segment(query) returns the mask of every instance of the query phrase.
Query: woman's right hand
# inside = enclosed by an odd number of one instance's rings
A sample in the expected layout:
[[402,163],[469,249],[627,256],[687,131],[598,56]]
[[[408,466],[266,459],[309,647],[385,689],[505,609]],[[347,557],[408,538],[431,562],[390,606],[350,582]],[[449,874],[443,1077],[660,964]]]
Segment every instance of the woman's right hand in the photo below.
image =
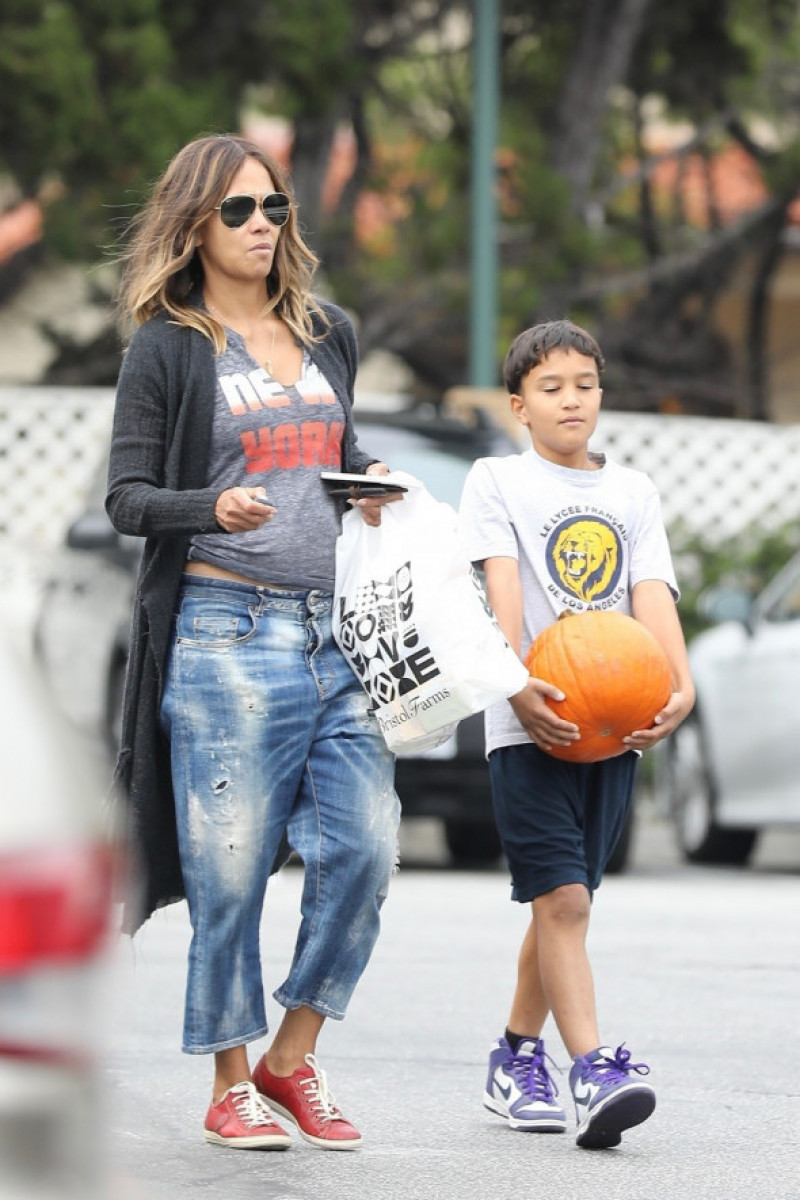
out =
[[277,509],[270,503],[265,503],[267,498],[264,487],[251,488],[235,487],[224,491],[217,498],[215,506],[215,517],[221,528],[230,533],[251,531],[259,528],[275,516]]

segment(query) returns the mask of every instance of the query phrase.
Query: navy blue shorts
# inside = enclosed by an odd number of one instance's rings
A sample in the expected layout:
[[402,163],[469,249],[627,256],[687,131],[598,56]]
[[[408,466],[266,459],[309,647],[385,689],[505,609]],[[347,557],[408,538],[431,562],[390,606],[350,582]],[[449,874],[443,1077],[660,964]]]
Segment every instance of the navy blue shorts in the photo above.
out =
[[638,756],[632,751],[598,763],[582,764],[560,761],[531,743],[498,748],[488,756],[495,817],[512,878],[512,898],[525,903],[560,886],[582,882],[592,894],[597,887],[626,820],[631,803]]

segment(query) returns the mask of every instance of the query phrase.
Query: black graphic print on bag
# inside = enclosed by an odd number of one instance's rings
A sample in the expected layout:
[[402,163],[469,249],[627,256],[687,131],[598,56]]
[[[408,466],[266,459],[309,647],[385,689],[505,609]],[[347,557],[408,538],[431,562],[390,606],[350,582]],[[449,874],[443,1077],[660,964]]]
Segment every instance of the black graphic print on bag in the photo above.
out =
[[421,643],[414,621],[414,594],[411,564],[409,560],[384,580],[374,580],[359,587],[351,599],[339,598],[340,643],[354,670],[376,706],[380,707],[403,696],[440,675],[440,670],[428,646]]

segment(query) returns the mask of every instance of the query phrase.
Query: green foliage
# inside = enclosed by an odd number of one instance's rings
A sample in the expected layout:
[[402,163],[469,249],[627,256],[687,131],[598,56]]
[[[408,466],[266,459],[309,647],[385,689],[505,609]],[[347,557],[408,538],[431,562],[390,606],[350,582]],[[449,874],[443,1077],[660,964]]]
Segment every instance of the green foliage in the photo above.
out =
[[271,51],[280,65],[288,115],[326,112],[339,106],[342,95],[355,88],[363,70],[363,47],[357,53],[354,43],[354,6],[341,0],[320,4],[318,0],[293,0],[290,4],[277,6],[275,11],[265,16],[264,25],[268,32]]
[[[641,95],[657,91],[678,112],[699,120],[726,103],[728,90],[733,83],[751,75],[755,67],[760,39],[742,35],[754,27],[748,23],[743,27],[738,19],[742,6],[740,0],[673,0],[668,4],[652,4],[646,29],[640,41],[640,50],[632,74],[632,86]],[[757,13],[757,5],[747,3],[750,17]]]
[[[431,284],[443,309],[467,312],[469,210],[463,199],[469,191],[469,128],[460,115],[468,113],[470,77],[465,54],[451,56],[446,65],[426,54],[387,62],[381,73],[381,94],[372,97],[367,112],[370,126],[381,131],[363,187],[382,199],[383,219],[377,231],[361,235],[358,258],[332,274],[337,294],[358,304],[358,291],[388,295],[411,294],[425,281]],[[336,228],[331,224],[325,232],[329,242]]]
[[800,547],[800,527],[797,522],[792,522],[768,534],[754,528],[745,536],[732,537],[721,542],[711,543],[679,526],[670,530],[670,540],[681,592],[679,612],[687,641],[708,626],[709,622],[697,604],[701,595],[710,588],[719,584],[737,586],[755,596]]
[[763,169],[764,177],[768,186],[775,195],[793,198],[800,187],[800,138],[796,138],[783,148],[781,153],[764,164]]
[[124,218],[131,202],[138,203],[145,185],[160,171],[181,143],[204,128],[233,125],[235,110],[225,104],[212,80],[196,81],[193,89],[173,82],[174,51],[159,18],[158,0],[117,0],[112,6],[97,0],[19,0],[5,23],[0,47],[0,165],[28,195],[47,194],[47,235],[51,246],[64,255],[96,258],[113,237],[108,216]]
[[68,170],[75,158],[75,146],[81,137],[91,137],[96,121],[98,98],[94,84],[92,59],[83,43],[74,15],[66,5],[35,3],[30,0],[17,23],[7,21],[0,44],[0,142],[4,163],[26,192],[35,188],[45,163],[53,170]]
[[[365,231],[348,188],[338,208],[312,232],[338,296],[359,312],[424,299],[424,313],[437,304],[460,333],[465,366],[467,311],[470,280],[470,145],[473,93],[470,29],[472,0],[409,4],[404,0],[152,0],[5,0],[0,52],[0,169],[27,195],[47,196],[47,241],[61,253],[96,259],[139,204],[148,187],[180,145],[201,133],[237,128],[244,104],[259,96],[266,110],[308,123],[349,121],[359,134],[358,191],[371,193],[383,220]],[[575,205],[568,180],[553,169],[562,91],[585,20],[599,11],[612,23],[623,7],[593,0],[497,0],[501,21],[502,93],[498,184],[501,264],[498,362],[511,335],[543,304],[566,309],[595,325],[631,303],[627,292],[579,306],[574,299],[582,280],[612,277],[649,264],[655,243],[664,255],[696,245],[698,230],[655,198],[646,232],[639,185],[615,191],[614,183],[641,153],[636,122],[640,97],[660,96],[667,118],[687,117],[696,124],[739,103],[744,116],[765,115],[782,135],[800,104],[800,0],[678,0],[650,5],[626,80],[614,80],[594,165],[591,205]],[[800,179],[800,151],[790,143],[765,168],[768,183],[788,195]]]

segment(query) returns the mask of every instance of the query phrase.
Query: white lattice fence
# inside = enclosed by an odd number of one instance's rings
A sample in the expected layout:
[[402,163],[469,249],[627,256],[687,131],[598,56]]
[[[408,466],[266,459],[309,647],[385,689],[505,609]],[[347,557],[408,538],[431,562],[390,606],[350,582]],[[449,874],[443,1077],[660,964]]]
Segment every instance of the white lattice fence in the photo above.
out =
[[62,540],[68,524],[81,509],[91,480],[106,453],[112,413],[113,392],[106,389],[52,388],[0,388],[0,536],[4,542],[21,547],[34,554],[54,547]]
[[[800,517],[800,425],[780,426],[735,421],[608,412],[602,414],[593,446],[624,462],[648,472],[660,491],[667,525],[679,522],[715,541],[755,527],[770,530]],[[90,481],[105,456],[114,396],[110,389],[0,387],[0,550],[18,548],[36,556],[60,544],[68,525],[82,507]]]
[[754,529],[769,531],[800,518],[800,425],[774,425],[740,421],[608,412],[602,413],[593,447],[605,450],[612,458],[647,472],[659,489],[666,525],[679,523],[712,543]]

